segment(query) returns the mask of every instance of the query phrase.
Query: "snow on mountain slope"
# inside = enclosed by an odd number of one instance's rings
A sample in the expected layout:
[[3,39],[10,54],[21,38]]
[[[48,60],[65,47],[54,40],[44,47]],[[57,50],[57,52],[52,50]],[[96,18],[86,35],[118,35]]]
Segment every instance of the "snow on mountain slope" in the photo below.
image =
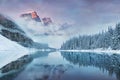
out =
[[[10,19],[7,18],[9,17],[6,17],[0,14],[0,34],[5,37],[12,41],[14,41],[23,46],[29,48],[31,48],[42,49],[40,48],[44,49],[42,48],[48,49],[49,48],[48,45],[37,42],[35,42],[31,39],[33,38],[28,36],[29,35],[26,35],[31,33],[31,34],[34,32],[26,33],[28,32],[24,29],[20,29],[22,28],[14,22],[18,20],[16,20],[14,21]],[[25,27],[27,26],[22,25]]]
[[16,60],[24,55],[28,54],[30,52],[26,49],[28,48],[23,47],[15,42],[11,41],[10,40],[6,38],[1,35],[0,36],[0,68],[9,63],[12,61]]
[[26,49],[15,42],[11,41],[10,40],[6,38],[1,35],[0,36],[0,51],[3,50],[26,50]]
[[21,57],[25,55],[30,54],[30,53],[32,49],[28,50],[29,48],[42,49],[50,49],[47,44],[38,43],[33,41],[30,37],[27,36],[27,32],[26,34],[15,22],[0,14],[0,68],[9,63],[12,61],[14,61]]

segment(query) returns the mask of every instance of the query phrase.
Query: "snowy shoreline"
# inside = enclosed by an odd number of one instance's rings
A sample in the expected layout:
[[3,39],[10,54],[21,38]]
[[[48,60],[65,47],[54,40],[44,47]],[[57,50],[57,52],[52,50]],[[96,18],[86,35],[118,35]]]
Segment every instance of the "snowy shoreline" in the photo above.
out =
[[27,48],[26,48],[20,45],[16,42],[12,41],[5,37],[1,35],[0,36],[0,42],[1,40],[0,45],[0,68],[1,68],[5,65],[13,61],[14,61],[23,56],[26,55],[32,54],[37,51],[50,51],[50,49],[41,49],[37,50],[39,49],[35,49],[29,48],[31,49]]
[[99,49],[95,49],[91,50],[60,50],[58,51],[67,52],[89,52],[93,53],[91,52],[96,53],[100,53],[113,54],[120,54],[120,50],[113,50],[105,49],[107,50]]
[[34,49],[27,49],[27,48],[24,50],[17,50],[19,51],[15,50],[0,50],[0,64],[1,62],[0,67],[1,68],[7,64],[20,58],[25,55],[29,55],[35,53],[33,52],[40,51],[42,52],[47,51],[51,51],[48,49],[42,49],[38,50]]

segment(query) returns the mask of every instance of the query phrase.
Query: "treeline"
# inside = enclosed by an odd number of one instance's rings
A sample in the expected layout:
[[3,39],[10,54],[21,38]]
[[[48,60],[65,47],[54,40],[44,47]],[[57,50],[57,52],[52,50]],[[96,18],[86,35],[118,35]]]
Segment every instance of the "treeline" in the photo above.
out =
[[86,35],[72,38],[69,40],[68,40],[64,43],[63,44],[61,47],[61,49],[66,49],[64,50],[69,49],[98,49],[96,48],[108,49],[109,48],[115,50],[119,50],[120,48],[120,23],[116,25],[115,29],[109,28],[108,27],[108,31],[93,35]]

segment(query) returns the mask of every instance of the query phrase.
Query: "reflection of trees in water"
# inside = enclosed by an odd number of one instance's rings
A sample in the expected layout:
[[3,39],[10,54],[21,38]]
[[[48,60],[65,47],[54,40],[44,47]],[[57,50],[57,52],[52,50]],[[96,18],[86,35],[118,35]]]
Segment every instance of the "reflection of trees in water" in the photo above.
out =
[[113,55],[103,54],[89,53],[84,53],[70,52],[61,52],[62,55],[65,59],[74,64],[78,64],[80,66],[92,66],[97,67],[104,71],[105,70],[107,70],[111,76],[114,72],[115,73],[118,80],[120,80],[120,55],[118,54],[111,54]]

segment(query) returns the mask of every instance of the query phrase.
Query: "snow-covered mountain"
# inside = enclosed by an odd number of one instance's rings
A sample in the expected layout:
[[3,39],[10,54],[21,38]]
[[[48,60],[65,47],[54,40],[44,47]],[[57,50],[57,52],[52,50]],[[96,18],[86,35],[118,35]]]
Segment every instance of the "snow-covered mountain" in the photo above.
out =
[[[29,34],[19,26],[14,22],[10,19],[0,14],[0,64],[1,62],[0,67],[1,68],[5,65],[13,61],[14,61],[23,56],[26,55],[30,54],[33,49],[33,48],[38,49],[52,49],[54,48],[49,48],[47,44],[44,44],[33,41],[27,34]],[[31,47],[32,49],[30,49]]]
[[[23,14],[29,13],[23,17],[19,16],[18,20],[16,20],[16,23],[19,24],[24,32],[26,32],[26,33],[33,41],[38,42],[45,43],[46,45],[46,43],[50,45],[50,47],[56,48],[60,48],[61,44],[69,38],[67,37],[69,37],[74,34],[71,31],[71,27],[72,29],[73,25],[66,22],[64,23],[58,24],[60,23],[55,23],[57,22],[50,17],[48,17],[44,16],[44,17],[39,15],[41,22],[36,21],[33,19],[32,18],[31,14],[34,12],[36,12],[38,14],[36,11],[32,11],[33,12],[29,11],[31,12],[24,12]],[[29,16],[27,15],[30,14]]]
[[48,26],[48,25],[52,24],[52,19],[49,17],[43,17],[42,19],[41,15],[40,17],[36,11],[30,11],[23,13],[19,16],[22,18],[24,18],[25,21],[32,21],[39,22],[44,24],[44,26]]
[[26,32],[24,31],[16,24],[11,20],[6,17],[2,15],[0,15],[0,34],[5,37],[12,41],[16,42],[21,45],[25,47],[34,48],[38,48],[40,49],[43,48],[41,49],[45,48],[43,49],[49,48],[47,44],[41,44],[37,42],[34,42],[31,38],[27,36]]

